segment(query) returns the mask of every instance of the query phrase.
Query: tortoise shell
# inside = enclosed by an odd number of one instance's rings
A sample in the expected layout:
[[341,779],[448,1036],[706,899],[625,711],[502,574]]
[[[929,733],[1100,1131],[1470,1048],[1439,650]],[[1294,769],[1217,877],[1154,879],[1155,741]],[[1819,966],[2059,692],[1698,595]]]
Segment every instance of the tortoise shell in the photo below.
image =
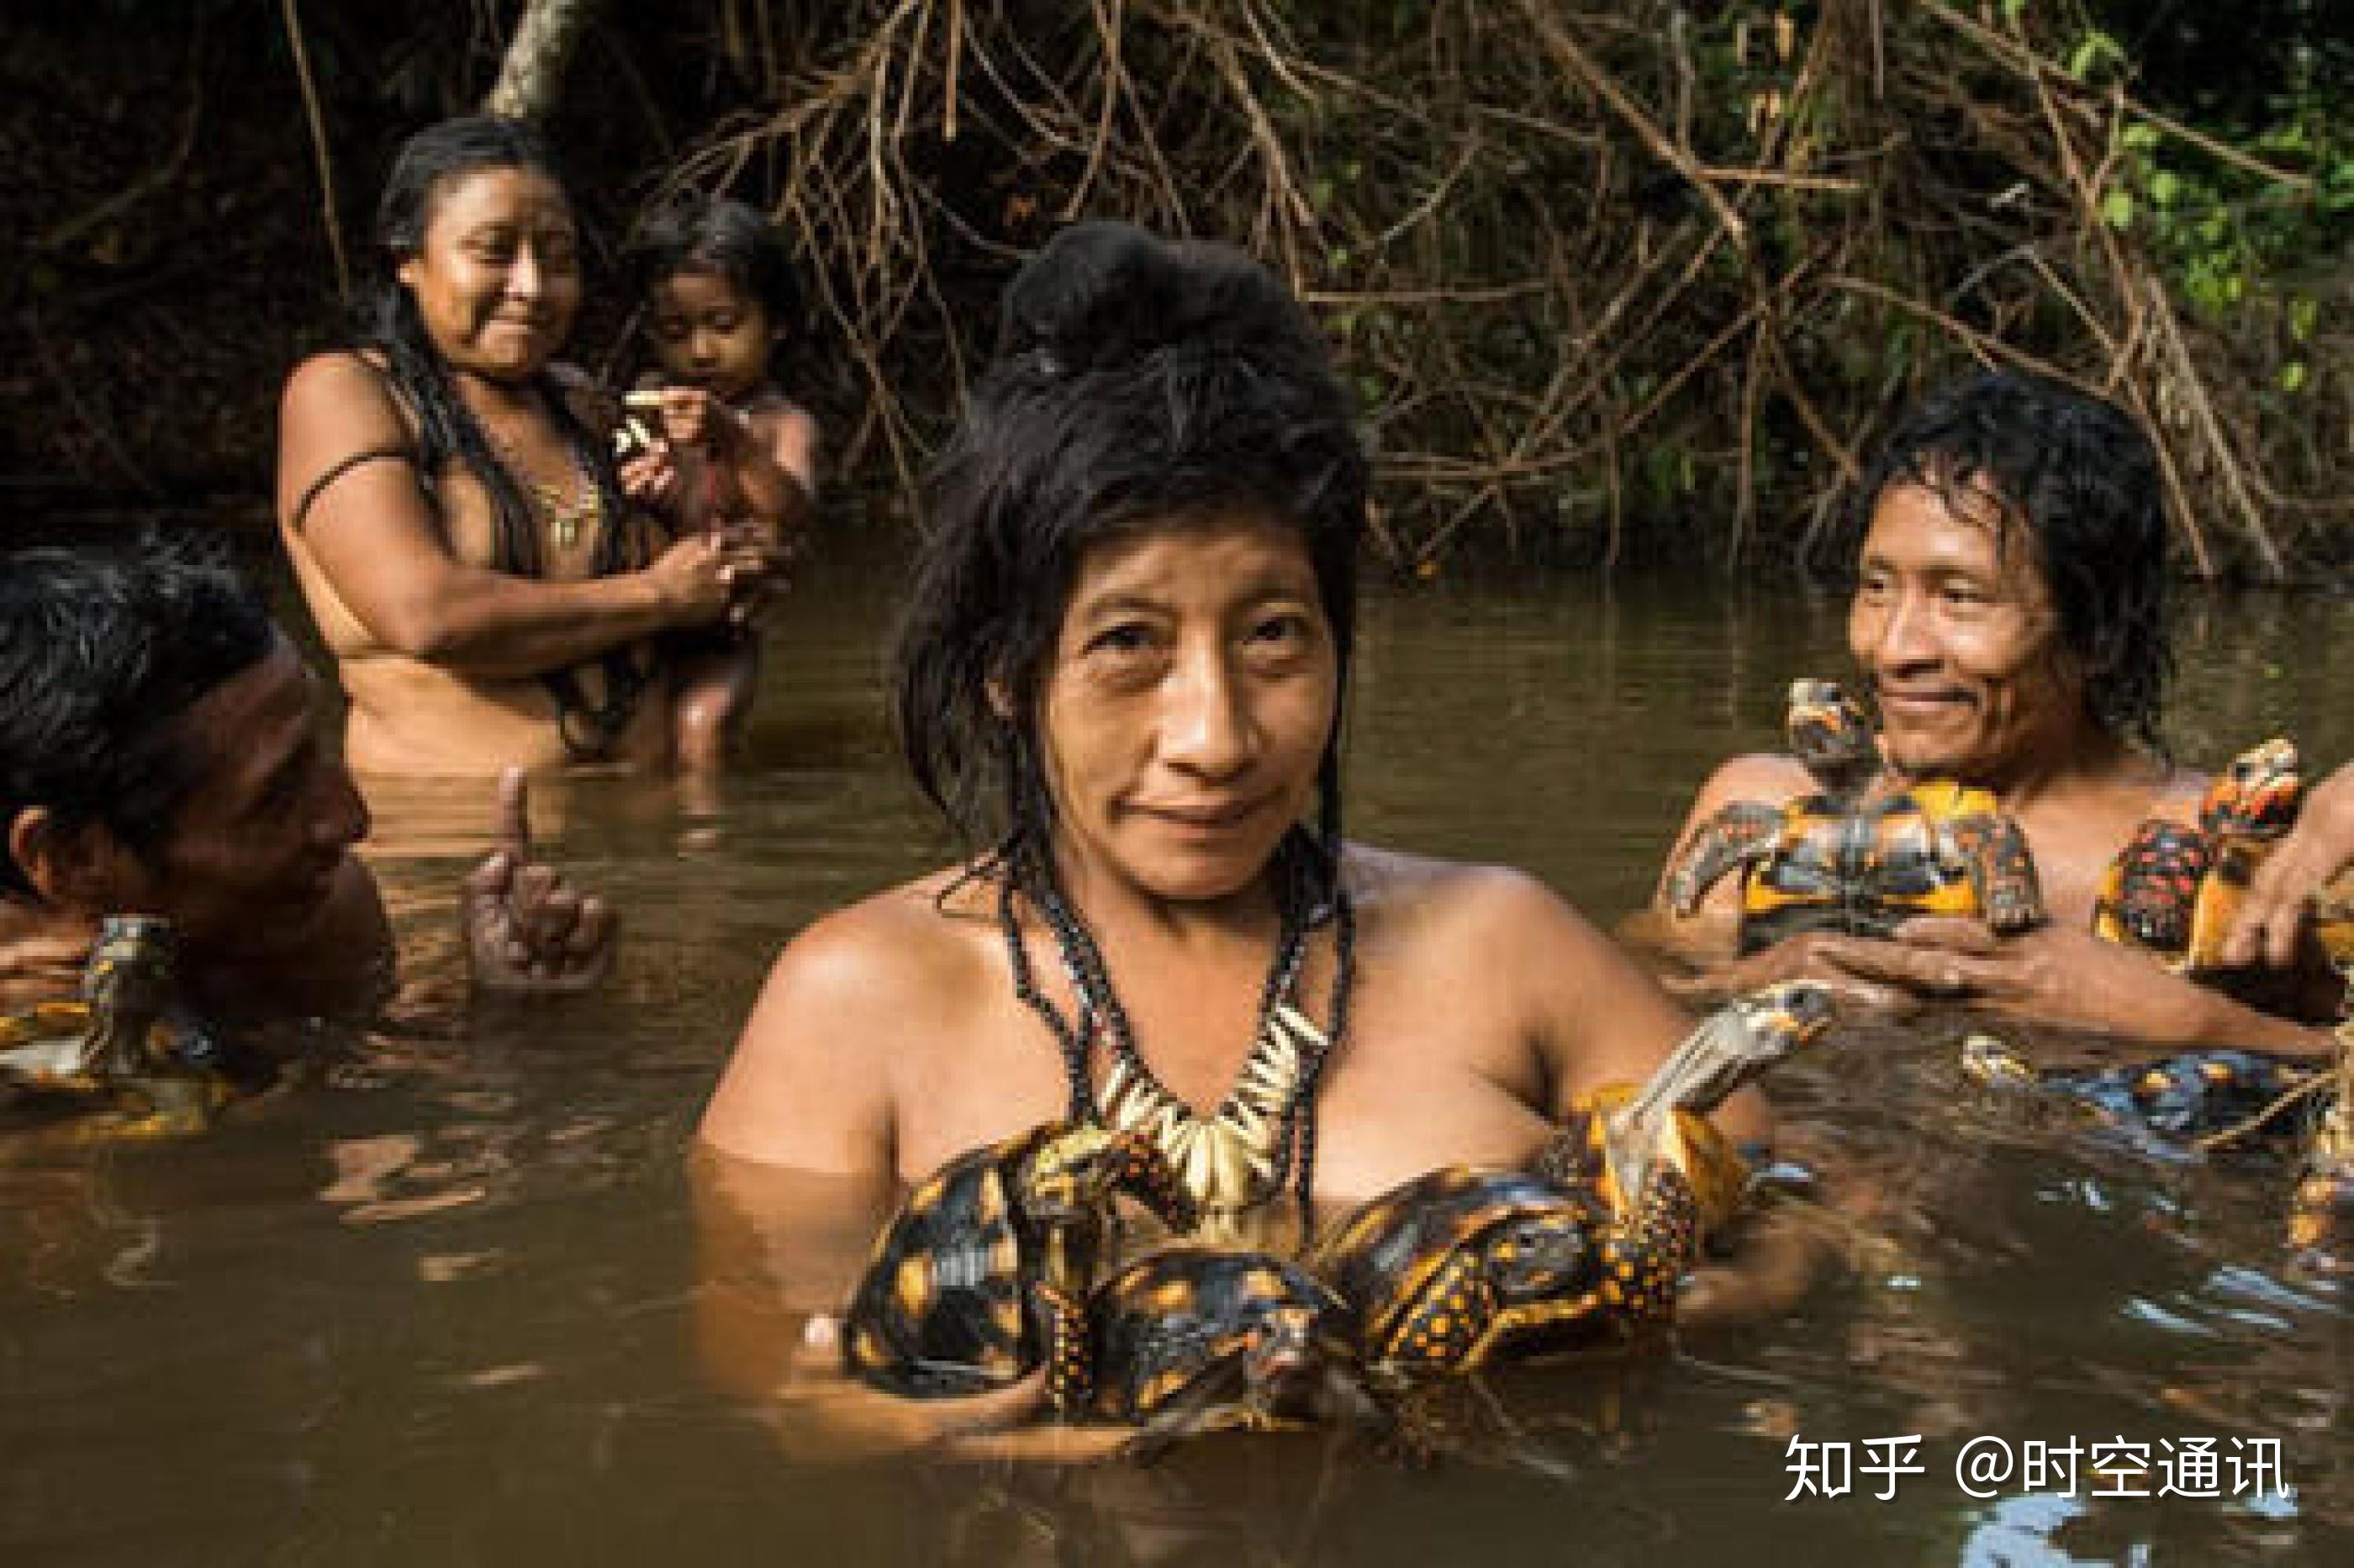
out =
[[1358,1312],[1361,1352],[1368,1364],[1415,1369],[1469,1369],[1503,1354],[1528,1351],[1583,1337],[1606,1308],[1606,1236],[1613,1220],[1590,1195],[1525,1171],[1455,1166],[1418,1176],[1363,1206],[1318,1251],[1311,1265]]
[[2044,1094],[2087,1123],[2109,1129],[2143,1152],[2160,1159],[2181,1160],[2203,1139],[2243,1126],[2251,1132],[2284,1137],[2296,1131],[2298,1118],[2264,1115],[2311,1081],[2312,1070],[2288,1060],[2238,1049],[2210,1049],[2180,1053],[2153,1061],[2099,1067],[2038,1067],[2015,1046],[1991,1034],[1974,1034],[1963,1043],[1961,1065],[1965,1076],[1988,1089]]
[[[1689,1218],[1678,1218],[1677,1230],[1692,1229],[1679,1266],[1697,1253],[1701,1241],[1725,1229],[1742,1207],[1749,1185],[1749,1166],[1722,1132],[1703,1116],[1678,1107],[1669,1111],[1656,1135],[1645,1186],[1670,1173],[1693,1209]],[[1608,1213],[1626,1220],[1633,1216],[1645,1194],[1629,1190],[1629,1177],[1618,1168],[1622,1153],[1613,1149],[1612,1115],[1631,1101],[1636,1090],[1616,1083],[1581,1097],[1532,1165],[1538,1173],[1561,1184],[1593,1192]]]
[[1355,1319],[1342,1297],[1303,1267],[1268,1254],[1191,1244],[1160,1248],[1127,1265],[1099,1287],[1088,1304],[1088,1340],[1093,1375],[1092,1413],[1104,1418],[1150,1426],[1165,1435],[1299,1425],[1371,1406],[1355,1377]]
[[1671,908],[1681,917],[1695,914],[1710,886],[1738,870],[1742,874],[1740,948],[1748,954],[1809,929],[1882,938],[1908,918],[1927,915],[1977,916],[1999,931],[2022,930],[2042,919],[2042,899],[2024,836],[1990,792],[1948,779],[1869,793],[1879,762],[1863,711],[1833,683],[1804,680],[1793,683],[1786,727],[1790,746],[1821,789],[1776,806],[1756,801],[1732,801],[1702,823],[1672,859],[1662,890]]
[[[2212,781],[2201,802],[2196,828],[2159,819],[2145,821],[2106,871],[2094,907],[2094,930],[2108,940],[2147,951],[2175,970],[2200,975],[2221,968],[2221,951],[2254,871],[2294,824],[2304,797],[2300,758],[2293,742],[2276,737],[2243,752]],[[2354,959],[2354,924],[2317,899],[2315,931],[2327,955],[2338,962]]]
[[1999,932],[2024,929],[2042,918],[2041,897],[2023,834],[1989,791],[1953,781],[1935,779],[1850,806],[1819,795],[1802,798],[1784,808],[1781,834],[1744,885],[1741,950],[1753,953],[1803,930],[1827,930],[1883,938],[1906,920],[1922,916],[1976,916]]
[[1148,1139],[1088,1125],[1053,1121],[1005,1141],[960,1155],[911,1192],[880,1235],[846,1314],[842,1343],[848,1372],[888,1392],[919,1399],[972,1393],[1013,1381],[1055,1357],[1054,1402],[1060,1409],[1083,1398],[1081,1351],[1059,1315],[1083,1299],[1107,1243],[1116,1195],[1139,1198],[1175,1230],[1189,1228],[1194,1218],[1166,1165]]

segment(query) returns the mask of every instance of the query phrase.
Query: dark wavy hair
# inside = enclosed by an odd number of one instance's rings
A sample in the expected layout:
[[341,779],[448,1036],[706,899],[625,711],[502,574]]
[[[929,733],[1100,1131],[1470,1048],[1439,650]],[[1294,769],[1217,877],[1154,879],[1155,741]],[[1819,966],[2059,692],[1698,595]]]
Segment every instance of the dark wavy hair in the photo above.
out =
[[772,328],[799,328],[801,305],[800,288],[782,245],[770,224],[756,208],[732,198],[691,194],[677,198],[651,216],[628,249],[626,263],[635,298],[644,302],[658,283],[683,271],[705,271],[720,277],[761,303]]
[[[927,522],[893,660],[894,721],[918,786],[970,842],[991,843],[1016,869],[1046,851],[1054,822],[1038,730],[1043,682],[1084,550],[1128,530],[1246,504],[1297,524],[1310,556],[1321,607],[1333,631],[1343,697],[1352,654],[1358,548],[1365,517],[1369,470],[1351,397],[1299,303],[1267,270],[1227,247],[1166,239],[1126,223],[1087,222],[1061,232],[1014,277],[1003,298],[999,347],[931,475]],[[1319,835],[1331,859],[1341,832],[1338,719],[1319,766]]]
[[[262,661],[277,644],[278,633],[261,600],[216,546],[149,538],[135,544],[71,549],[32,548],[0,556],[0,829],[28,807],[46,806],[65,827],[101,823],[133,853],[151,859],[197,780],[190,771],[178,721],[203,696]],[[25,869],[0,846],[0,895],[32,895]]]
[[[561,174],[537,132],[521,120],[471,116],[436,123],[408,137],[397,154],[378,203],[375,222],[376,270],[361,306],[363,341],[383,353],[391,382],[419,422],[419,470],[429,480],[454,461],[472,471],[493,501],[496,567],[515,576],[539,577],[545,567],[535,514],[521,482],[494,451],[485,431],[458,394],[449,366],[430,337],[411,291],[398,276],[401,265],[419,253],[437,205],[456,180],[484,170],[523,169],[540,174],[563,189]],[[539,381],[543,402],[583,471],[590,475],[610,525],[601,531],[592,569],[600,577],[644,566],[630,528],[620,524],[629,514],[610,453],[577,418],[563,388],[543,372]],[[568,670],[542,677],[557,701],[566,744],[582,755],[596,755],[625,726],[648,677],[623,648],[601,658],[609,692],[601,707],[588,704]],[[587,743],[575,737],[575,715],[592,731]]]
[[2163,752],[2158,723],[2173,662],[2167,601],[2167,533],[2156,451],[2141,426],[2115,407],[2053,381],[2006,370],[1973,374],[1934,393],[1890,431],[1857,493],[1850,525],[1861,541],[1881,494],[1893,483],[1920,484],[1946,497],[1958,515],[1971,515],[1970,487],[1988,486],[2037,551],[2037,563],[2053,598],[2064,643],[2084,671],[2089,714],[2104,729]]

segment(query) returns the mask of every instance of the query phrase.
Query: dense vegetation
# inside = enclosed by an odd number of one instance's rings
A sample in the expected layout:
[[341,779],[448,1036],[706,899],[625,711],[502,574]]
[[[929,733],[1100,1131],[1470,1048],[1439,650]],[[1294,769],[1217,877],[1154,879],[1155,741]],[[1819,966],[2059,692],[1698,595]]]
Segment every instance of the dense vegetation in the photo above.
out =
[[[1481,543],[1596,558],[1780,559],[1827,536],[1862,447],[1921,386],[1970,362],[2018,363],[2076,379],[2134,407],[2161,436],[2184,565],[2204,575],[2305,576],[2354,558],[2353,49],[2325,0],[1819,0],[1818,4],[1398,0],[695,0],[670,6],[588,6],[551,122],[608,239],[677,184],[726,188],[771,209],[801,255],[813,306],[795,374],[871,490],[903,495],[988,338],[994,290],[1025,249],[1071,215],[1113,213],[1242,242],[1290,273],[1340,343],[1384,460],[1381,547],[1405,570]],[[36,7],[6,72],[90,80],[92,91],[0,111],[0,198],[33,254],[5,280],[7,385],[52,416],[12,433],[11,472],[75,477],[110,490],[263,487],[273,383],[294,351],[335,331],[336,247],[365,266],[366,213],[391,144],[416,123],[472,106],[496,77],[521,5],[434,0],[404,8],[118,0]],[[626,353],[620,302],[607,301],[578,344],[592,363]]]

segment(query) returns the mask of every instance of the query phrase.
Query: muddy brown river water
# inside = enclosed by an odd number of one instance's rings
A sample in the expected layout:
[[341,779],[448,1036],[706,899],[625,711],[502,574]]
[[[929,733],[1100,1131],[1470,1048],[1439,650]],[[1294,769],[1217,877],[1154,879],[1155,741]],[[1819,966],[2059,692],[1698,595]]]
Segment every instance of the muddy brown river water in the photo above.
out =
[[[1680,1353],[1505,1374],[1452,1415],[1480,1435],[1462,1457],[1417,1473],[1315,1436],[1210,1439],[1152,1466],[1053,1470],[811,1463],[779,1444],[762,1410],[713,1386],[696,1351],[699,1262],[684,1157],[695,1116],[772,954],[812,914],[940,861],[948,847],[903,780],[881,719],[875,655],[898,570],[881,556],[820,566],[772,633],[754,771],[706,800],[610,780],[537,792],[542,838],[626,909],[628,946],[610,994],[544,1007],[483,1008],[239,1111],[214,1135],[175,1146],[105,1147],[20,1134],[0,1146],[0,1562],[293,1563],[1169,1563],[2354,1562],[2354,1321],[2347,1300],[2292,1274],[2280,1245],[2287,1170],[2262,1151],[2215,1163],[2158,1155],[1967,1094],[1952,1066],[1961,1018],[1846,1039],[1774,1081],[1777,1104],[1868,1176],[1880,1218],[1848,1240],[1856,1268],[1778,1321],[1685,1342]],[[1638,906],[1691,788],[1726,751],[1772,745],[1788,677],[1841,667],[1840,603],[1790,589],[1505,574],[1371,596],[1350,746],[1352,830],[1376,842],[1525,866],[1606,921]],[[2354,601],[2252,598],[2187,604],[2175,744],[2202,762],[2284,727],[2328,762],[2354,754]],[[491,825],[489,791],[417,785],[381,795],[376,853],[416,975],[456,980],[450,894]],[[1842,1450],[1850,1467],[1844,1496],[1818,1493]],[[2007,1475],[1956,1469],[2000,1450]]]

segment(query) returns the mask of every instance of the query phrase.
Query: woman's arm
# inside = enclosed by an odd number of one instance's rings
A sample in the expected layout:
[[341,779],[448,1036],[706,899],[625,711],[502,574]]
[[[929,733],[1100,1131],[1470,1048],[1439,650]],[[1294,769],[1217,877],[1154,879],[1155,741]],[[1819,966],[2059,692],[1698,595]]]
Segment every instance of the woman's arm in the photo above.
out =
[[[452,556],[411,462],[387,460],[352,466],[312,496],[299,531],[337,595],[377,641],[400,652],[485,678],[524,677],[579,662],[607,649],[671,627],[706,623],[726,614],[735,576],[746,568],[745,553],[702,538],[680,540],[645,570],[568,583],[535,580],[465,564]],[[281,405],[278,499],[282,517],[319,478],[353,454],[374,450],[414,451],[415,441],[378,373],[354,355],[331,353],[307,361],[290,379]]]
[[842,1362],[840,1316],[896,1192],[892,1065],[909,1056],[901,1033],[938,1024],[942,980],[921,942],[910,939],[909,913],[885,895],[812,925],[780,955],[705,1112],[692,1167],[701,1255],[698,1325],[703,1363],[715,1383],[769,1414],[780,1446],[796,1460],[837,1463],[916,1450],[951,1458],[1007,1457],[1072,1461],[1105,1457],[1133,1437],[1129,1430],[1032,1425],[1045,1403],[1043,1373],[971,1396],[917,1401],[877,1391],[848,1376]]

